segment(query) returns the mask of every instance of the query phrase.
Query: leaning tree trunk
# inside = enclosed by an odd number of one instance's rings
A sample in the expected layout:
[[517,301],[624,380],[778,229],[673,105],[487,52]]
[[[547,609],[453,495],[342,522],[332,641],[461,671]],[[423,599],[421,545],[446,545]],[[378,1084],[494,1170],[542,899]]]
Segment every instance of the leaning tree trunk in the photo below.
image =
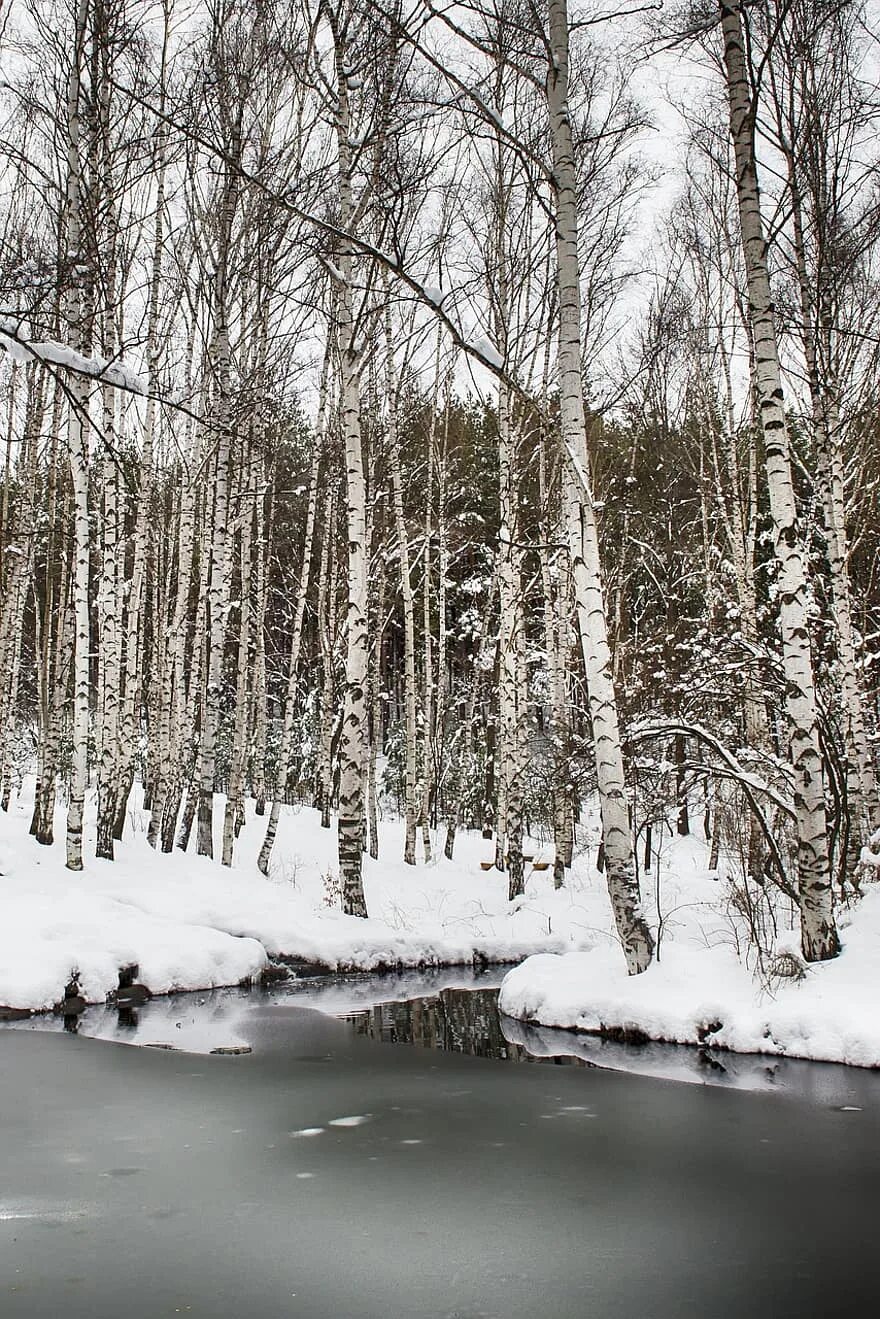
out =
[[633,853],[616,698],[613,683],[596,519],[589,483],[586,416],[581,375],[581,296],[578,254],[577,177],[568,102],[568,20],[566,0],[549,0],[550,63],[547,79],[554,177],[559,328],[558,363],[562,436],[568,462],[563,464],[564,506],[579,629],[587,680],[601,812],[606,879],[617,932],[630,974],[642,972],[650,965],[654,941],[643,915]]
[[834,957],[839,949],[828,851],[823,769],[817,719],[815,688],[809,638],[805,557],[798,522],[772,300],[754,146],[755,110],[745,55],[741,5],[721,2],[720,7],[729,109],[730,134],[734,149],[738,205],[754,345],[756,386],[777,562],[787,719],[794,776],[802,950],[808,962]]

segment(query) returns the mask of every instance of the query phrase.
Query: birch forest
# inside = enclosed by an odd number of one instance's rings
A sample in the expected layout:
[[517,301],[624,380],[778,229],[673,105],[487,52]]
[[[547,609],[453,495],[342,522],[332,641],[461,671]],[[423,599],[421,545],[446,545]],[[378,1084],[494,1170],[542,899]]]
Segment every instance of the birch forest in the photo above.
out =
[[362,858],[379,856],[379,820],[396,812],[405,823],[403,861],[416,869],[455,854],[457,834],[480,830],[514,901],[524,890],[523,836],[539,831],[552,845],[554,885],[565,887],[584,804],[601,810],[597,860],[629,973],[644,972],[656,951],[640,892],[658,830],[702,831],[714,856],[738,857],[755,929],[777,896],[795,909],[807,963],[837,955],[839,903],[856,894],[880,842],[876,747],[880,692],[880,34],[871,5],[825,0],[703,0],[667,7],[550,0],[290,0],[6,0],[0,29],[0,807],[35,773],[32,847],[51,845],[64,819],[67,868],[84,867],[83,809],[97,801],[97,857],[113,860],[137,788],[157,861],[180,848],[232,867],[244,828],[259,835],[259,870],[270,877],[280,817],[305,802],[336,835],[342,910],[367,917]]

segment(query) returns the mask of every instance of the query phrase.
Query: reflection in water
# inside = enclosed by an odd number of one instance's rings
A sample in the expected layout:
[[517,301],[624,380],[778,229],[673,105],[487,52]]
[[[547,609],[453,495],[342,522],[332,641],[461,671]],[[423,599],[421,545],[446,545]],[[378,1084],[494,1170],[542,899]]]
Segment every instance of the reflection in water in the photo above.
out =
[[661,1079],[745,1090],[777,1091],[834,1108],[852,1104],[876,1107],[880,1101],[880,1075],[867,1069],[661,1043],[628,1044],[570,1031],[532,1025],[498,1014],[496,989],[465,990],[446,987],[439,992],[399,1002],[382,1003],[343,1017],[360,1035],[388,1043],[405,1043],[514,1062],[538,1062],[625,1071]]
[[591,1065],[582,1059],[563,1054],[542,1056],[533,1054],[523,1043],[506,1037],[497,1008],[497,990],[462,990],[449,988],[432,995],[401,1002],[382,1003],[365,1010],[347,1014],[343,1017],[359,1035],[388,1043],[407,1043],[480,1057],[520,1062],[537,1062],[582,1066]]
[[493,967],[483,971],[461,968],[391,974],[326,976],[292,981],[266,990],[230,989],[168,996],[89,1007],[78,1013],[44,1015],[0,1024],[0,1030],[60,1031],[151,1047],[207,1053],[265,1045],[266,1021],[260,1026],[259,1010],[272,1006],[280,1029],[290,1009],[309,1008],[344,1021],[360,1036],[382,1042],[410,1044],[491,1059],[613,1069],[661,1079],[786,1094],[831,1108],[880,1108],[880,1071],[661,1043],[627,1044],[575,1032],[526,1024],[498,1014],[496,993],[506,968]]
[[[880,1175],[878,1110],[849,1097],[841,1114],[810,1105],[651,1083],[593,1068],[524,1066],[354,1037],[355,1027],[302,1007],[302,993],[279,999],[230,993],[145,1003],[136,1030],[119,1027],[112,1007],[82,1013],[79,1035],[106,1028],[113,1045],[25,1036],[23,1026],[0,1031],[0,1248],[2,1319],[147,1319],[189,1313],[219,1319],[454,1319],[810,1319],[817,1315],[864,1319],[877,1309],[880,1255],[870,1249]],[[411,1038],[524,1057],[481,982],[470,1005],[437,976],[404,1009],[373,1013],[366,980],[334,987],[330,1002],[343,1014]],[[156,1045],[167,1026],[173,1038],[214,1050],[248,1036],[254,1052],[242,1057],[140,1052],[120,1042]],[[548,1044],[542,1032],[526,1036],[530,1048]],[[371,992],[383,996],[389,986],[376,977]]]

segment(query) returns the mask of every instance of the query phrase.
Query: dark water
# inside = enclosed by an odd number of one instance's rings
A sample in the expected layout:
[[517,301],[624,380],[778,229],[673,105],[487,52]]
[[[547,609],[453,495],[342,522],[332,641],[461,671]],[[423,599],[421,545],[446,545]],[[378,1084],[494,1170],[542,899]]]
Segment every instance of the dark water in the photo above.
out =
[[605,1068],[682,1082],[775,1093],[829,1106],[858,1105],[880,1109],[880,1071],[757,1055],[743,1055],[717,1050],[662,1044],[629,1045],[557,1029],[533,1026],[499,1015],[497,1008],[497,989],[460,990],[449,988],[409,1000],[383,1003],[344,1016],[359,1035],[387,1043],[404,1043],[508,1061]]
[[[386,1043],[410,1044],[486,1058],[511,1061],[541,1061],[520,1044],[510,1041],[505,1033],[497,1007],[497,988],[469,990],[446,988],[434,994],[423,995],[403,1001],[386,1002],[345,1015],[345,1019],[358,1035]],[[564,1063],[576,1061],[568,1057],[560,1056],[549,1061]]]
[[498,1015],[497,990],[507,968],[497,967],[480,972],[462,968],[380,975],[326,976],[289,982],[266,992],[231,989],[156,998],[139,1007],[94,1006],[70,1021],[49,1014],[14,1023],[0,1024],[0,1039],[4,1030],[68,1031],[96,1038],[141,1045],[166,1046],[199,1053],[246,1044],[248,1022],[256,1004],[312,1007],[345,1021],[356,1034],[385,1043],[407,1044],[511,1062],[607,1068],[655,1078],[736,1089],[765,1091],[825,1105],[880,1106],[880,1071],[663,1044],[629,1045],[556,1029],[532,1026]]
[[[427,977],[417,1001],[376,1003],[377,986],[336,981],[267,1002],[230,994],[153,1001],[128,1026],[94,1013],[80,1024],[115,1040],[23,1029],[0,1033],[0,1315],[5,1319],[139,1319],[183,1315],[231,1319],[535,1319],[678,1319],[778,1319],[876,1314],[880,1258],[874,1245],[880,1182],[880,1109],[870,1089],[842,1105],[828,1085],[810,1098],[745,1092],[724,1086],[684,1085],[582,1065],[528,1066],[525,1054],[557,1046],[496,1016],[491,988],[471,994]],[[144,1043],[251,1048],[238,1056],[121,1046],[122,1037]],[[302,1006],[316,996],[343,1020]],[[388,1047],[381,1039],[413,1040],[431,1047]]]

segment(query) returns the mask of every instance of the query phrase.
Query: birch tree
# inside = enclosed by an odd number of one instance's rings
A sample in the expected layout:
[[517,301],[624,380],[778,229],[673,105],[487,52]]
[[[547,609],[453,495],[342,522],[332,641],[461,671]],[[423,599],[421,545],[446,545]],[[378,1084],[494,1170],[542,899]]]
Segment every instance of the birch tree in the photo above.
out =
[[546,79],[552,150],[559,328],[558,361],[562,440],[568,462],[564,478],[564,508],[580,638],[587,679],[600,804],[607,884],[616,926],[630,974],[643,972],[652,960],[653,940],[642,912],[634,865],[616,697],[613,684],[595,510],[590,489],[586,416],[581,369],[581,298],[578,249],[577,176],[569,110],[568,77],[568,16],[565,0],[548,0],[550,62]]
[[[88,467],[88,389],[84,377],[76,376],[69,381],[67,439],[73,496],[74,542],[73,581],[73,698],[72,761],[67,824],[67,868],[81,871],[83,816],[88,779],[88,755],[90,695],[90,618],[89,614],[90,546]],[[69,346],[75,353],[84,350],[82,179],[82,143],[81,120],[82,79],[88,20],[88,0],[78,0],[76,11],[67,87],[66,118],[67,172],[64,223],[64,312]]]
[[855,12],[825,12],[808,3],[796,3],[787,11],[768,63],[769,92],[777,136],[785,162],[791,214],[791,258],[800,314],[800,334],[809,395],[816,473],[830,573],[831,595],[837,638],[849,798],[853,815],[852,850],[856,859],[863,839],[880,825],[880,802],[868,732],[868,717],[860,680],[850,580],[841,401],[857,372],[864,340],[840,334],[845,322],[857,321],[868,334],[873,311],[871,294],[861,292],[866,257],[876,236],[875,205],[857,161],[874,112],[861,89],[855,32],[858,21]]
[[756,107],[745,54],[741,5],[721,2],[720,13],[732,143],[735,160],[738,206],[755,354],[756,389],[779,576],[780,624],[786,680],[786,705],[794,773],[802,949],[808,962],[834,957],[839,949],[827,844],[823,768],[817,721],[815,687],[809,637],[806,568],[793,486],[789,442],[755,153],[754,126]]

